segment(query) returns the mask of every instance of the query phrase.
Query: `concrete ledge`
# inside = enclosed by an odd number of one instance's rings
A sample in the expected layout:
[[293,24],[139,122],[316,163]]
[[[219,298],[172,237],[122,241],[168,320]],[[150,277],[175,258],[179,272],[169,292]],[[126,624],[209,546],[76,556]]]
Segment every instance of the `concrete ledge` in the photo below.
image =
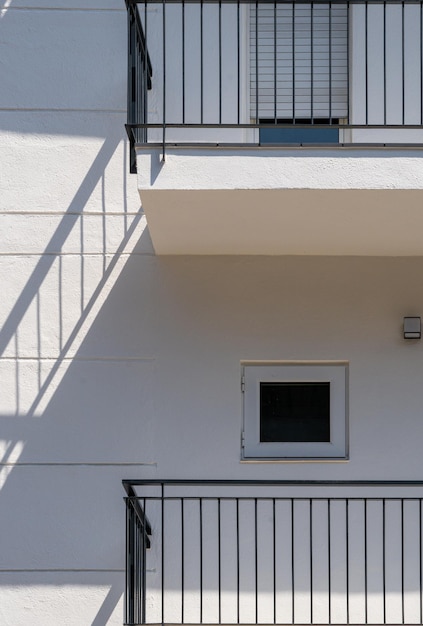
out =
[[163,164],[159,148],[138,150],[138,186],[156,254],[323,255],[418,256],[423,254],[423,240],[420,235],[423,225],[423,150],[300,150],[278,149],[218,150],[199,148],[176,148],[168,150]]

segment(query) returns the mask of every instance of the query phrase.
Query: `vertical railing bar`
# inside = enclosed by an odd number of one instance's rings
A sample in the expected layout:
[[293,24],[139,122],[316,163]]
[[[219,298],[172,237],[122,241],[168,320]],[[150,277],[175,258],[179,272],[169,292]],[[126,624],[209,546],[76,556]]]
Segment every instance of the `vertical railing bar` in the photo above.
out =
[[127,26],[128,48],[128,52],[127,59],[128,63],[127,82],[127,119],[128,125],[132,123],[130,112],[131,112],[132,96],[132,56],[132,15],[131,10],[132,9],[128,8],[127,17]]
[[[144,31],[145,46],[144,55],[145,53],[144,64],[144,83],[143,87],[144,91],[144,105],[143,122],[148,124],[148,20],[147,1],[144,4],[144,11],[145,33]],[[143,132],[144,134],[144,143],[147,143],[148,137],[148,130],[146,127]]]
[[142,614],[142,580],[143,562],[142,541],[143,533],[141,533],[140,524],[137,517],[137,558],[138,564],[137,571],[138,595],[138,603],[137,616],[139,621]]
[[131,577],[132,583],[132,620],[135,621],[136,617],[137,599],[136,595],[137,591],[136,578],[136,543],[135,520],[135,516],[132,510],[131,529],[131,542],[132,556],[131,561],[132,573]]
[[346,612],[347,624],[351,623],[350,622],[349,601],[349,501],[348,497],[345,502],[346,502],[346,507],[345,511],[346,519]]
[[131,515],[132,511],[129,507],[129,502],[128,504],[128,553],[129,557],[128,562],[129,569],[128,582],[128,620],[133,621],[132,609],[134,600],[133,596],[132,573],[131,560],[133,559],[132,536],[132,524]]
[[[139,60],[138,47],[138,39],[136,29],[136,22],[135,20],[134,37],[134,60],[133,83],[133,109],[134,121],[136,125],[140,121],[138,116],[139,112],[138,85],[139,74],[138,65]],[[134,132],[135,138],[135,142],[137,142],[139,130],[135,128]],[[137,8],[138,7],[134,6],[134,12],[136,15]]]
[[140,536],[140,613],[141,623],[145,625],[144,612],[145,614],[144,607],[145,595],[144,591],[145,577],[145,569],[146,571],[145,562],[145,535],[144,528],[138,519],[138,524]]
[[404,580],[404,498],[401,498],[401,581],[402,603],[402,624],[406,623],[405,622],[405,613]]
[[347,51],[346,73],[347,85],[347,123],[350,123],[350,63],[350,56],[351,58],[350,51],[350,4],[349,0],[347,2]]
[[404,0],[402,0],[402,124],[405,125],[405,4]]
[[273,623],[276,624],[276,516],[275,497],[272,501],[273,509],[273,528],[272,526],[273,534],[273,608],[274,618]]
[[[146,575],[147,571],[146,556],[146,544],[145,537],[146,529],[144,523],[142,530],[142,535],[143,539],[142,544],[143,564],[142,577],[143,581],[142,582],[142,623],[145,624],[147,616],[146,615]],[[144,519],[148,519],[147,515],[146,506],[146,499],[144,496],[143,501],[143,509]]]
[[312,528],[313,524],[313,517],[312,513],[313,509],[313,502],[311,498],[309,500],[309,523],[310,527],[309,530],[310,552],[310,623],[313,624],[313,532]]
[[203,622],[203,512],[202,507],[203,501],[201,497],[199,499],[199,515],[200,537],[200,624],[204,623]]
[[138,578],[137,574],[138,568],[137,556],[138,558],[137,541],[137,536],[136,523],[137,525],[136,517],[133,512],[132,531],[133,529],[133,545],[132,543],[133,551],[133,564],[134,570],[133,579],[134,589],[133,593],[134,601],[134,621],[138,621]]
[[[136,56],[136,73],[135,71],[136,79],[136,123],[140,123],[141,119],[140,114],[140,106],[141,100],[139,96],[140,74],[140,47],[139,36],[137,32],[136,37],[136,44],[135,48]],[[137,128],[136,133],[136,139],[138,143],[139,137],[140,132]],[[139,12],[137,6],[135,6],[135,13]]]
[[139,542],[138,521],[136,516],[134,516],[134,532],[135,530],[134,539],[135,569],[135,591],[136,589],[135,598],[135,617],[136,621],[139,621],[139,608],[140,604],[139,599],[140,590],[139,579],[139,557],[140,553],[139,546]]
[[310,17],[310,79],[311,77],[310,92],[311,101],[310,103],[311,123],[313,126],[314,122],[314,49],[313,45],[314,41],[314,32],[313,34],[314,26],[314,3],[312,0],[310,7],[311,14]]
[[[136,122],[135,117],[135,67],[134,62],[135,28],[134,8],[129,6],[128,15],[128,81],[127,102],[128,106],[127,113],[128,124],[133,124]],[[136,173],[135,140],[135,133],[133,128],[131,128],[130,135],[130,170],[132,173]]]
[[329,2],[329,124],[332,124],[332,2]]
[[420,497],[419,504],[419,579],[420,601],[420,624],[423,624],[423,605],[422,607],[423,601],[422,595],[423,585],[423,578],[422,555],[422,500]]
[[365,587],[365,624],[369,623],[368,622],[368,597],[367,564],[367,498],[364,498],[364,559],[365,567],[364,571]]
[[368,1],[365,4],[365,120],[366,126],[368,123],[368,97],[369,93],[368,84]]
[[420,0],[420,122],[423,126],[423,4]]
[[255,4],[255,8],[256,12],[255,15],[255,33],[256,51],[256,55],[255,61],[256,63],[255,72],[256,100],[256,114],[255,118],[256,124],[259,123],[259,89],[258,76],[259,54],[258,28],[258,0],[256,0]]
[[328,517],[328,621],[331,625],[331,502],[329,497],[327,501],[328,507],[327,513]]
[[[132,109],[131,114],[133,117],[133,123],[138,124],[137,113],[137,105],[138,107],[137,98],[137,62],[138,58],[137,51],[137,41],[135,25],[136,25],[135,18],[134,14],[133,44],[133,51],[132,74]],[[136,144],[138,130],[134,129],[134,139]],[[136,6],[132,8],[135,15],[136,10]]]
[[383,576],[383,619],[385,625],[386,623],[386,519],[385,502],[385,498],[383,498],[382,503],[382,534],[383,562],[382,566]]
[[218,623],[221,624],[221,611],[222,607],[221,596],[221,500],[222,499],[218,498]]
[[295,579],[294,546],[294,500],[295,499],[291,498],[291,561],[292,591],[292,623],[295,624]]
[[218,27],[219,33],[219,124],[223,123],[222,122],[222,4],[221,0],[219,0],[219,23]]
[[128,500],[129,499],[125,498],[126,510],[126,541],[125,564],[125,622],[128,623],[130,622],[130,612],[129,608],[130,604],[130,592],[129,579],[130,557],[130,542],[129,538],[130,534],[129,511],[129,505]]
[[[138,36],[136,32],[135,37],[135,73],[134,71],[135,81],[135,123],[140,123],[139,110],[140,105],[139,98],[139,49]],[[139,131],[137,128],[135,131],[135,136],[136,142],[138,142],[139,136]],[[135,12],[137,9],[135,6]]]
[[132,550],[132,566],[133,574],[132,572],[133,590],[133,620],[135,621],[137,617],[137,592],[138,588],[137,583],[137,565],[136,558],[137,560],[136,539],[137,535],[135,525],[136,527],[136,518],[133,510],[132,513]]
[[295,84],[296,84],[295,77],[295,4],[293,1],[292,6],[292,99],[293,121],[294,126],[296,121],[296,117]]
[[129,603],[129,578],[128,574],[129,568],[129,513],[128,502],[125,497],[126,513],[125,519],[126,523],[126,532],[125,541],[126,545],[125,558],[125,623],[129,623],[130,618],[128,609]]
[[384,77],[384,123],[386,126],[387,120],[387,83],[386,60],[387,47],[386,42],[386,0],[384,0],[383,7],[383,41],[384,49],[383,53]]
[[[143,63],[143,59],[141,55],[143,54],[142,45],[141,39],[138,44],[140,49],[137,62],[139,69],[138,71],[139,75],[139,85],[138,89],[139,97],[139,114],[138,121],[144,124],[145,121],[144,116],[144,101],[146,90],[144,79]],[[144,137],[145,129],[142,129],[138,136],[138,141],[143,141]],[[141,19],[138,11],[138,18],[141,23]],[[145,45],[145,33],[144,36],[144,47]]]
[[241,78],[240,59],[240,0],[237,0],[237,98],[238,96],[237,105],[237,123],[240,124],[240,117],[241,95],[240,82]]
[[166,123],[166,0],[162,0],[162,20],[163,42],[163,112],[162,135],[162,160],[165,161]]
[[273,17],[274,27],[273,31],[274,39],[274,123],[277,124],[277,4],[275,0],[273,7]]
[[257,517],[257,496],[254,500],[255,504],[255,624],[258,624],[258,540]]
[[145,541],[144,528],[141,528],[141,525],[138,519],[139,546],[140,548],[139,562],[140,564],[139,583],[140,587],[139,602],[139,615],[141,623],[145,623],[143,618],[144,596],[144,580],[145,558],[144,543]]
[[142,576],[144,567],[143,560],[143,542],[144,532],[141,533],[141,527],[138,517],[137,519],[137,524],[138,546],[138,586],[139,590],[138,599],[138,619],[142,618],[143,594],[143,583]]
[[[141,54],[142,46],[138,36],[138,43],[139,51],[137,55],[138,75],[138,101],[139,99],[138,108],[138,122],[144,123],[143,109],[144,107],[144,96],[143,91],[145,91],[144,87],[143,72],[141,61]],[[143,130],[140,132],[138,132],[138,141],[140,141],[140,136],[143,137],[144,133]]]
[[161,593],[161,607],[162,625],[165,621],[164,617],[165,597],[165,589],[164,582],[165,584],[164,567],[164,562],[165,564],[164,555],[164,533],[165,529],[164,516],[164,484],[162,481],[161,486],[161,526],[162,524],[161,533]]
[[180,500],[181,506],[181,623],[184,624],[184,604],[185,586],[184,555],[185,549],[184,542],[185,544],[184,529],[184,500],[181,496]]
[[239,498],[236,498],[236,528],[237,550],[237,624],[241,623],[240,622],[240,553],[239,530]]
[[136,592],[135,594],[136,602],[135,611],[136,621],[139,622],[140,610],[140,553],[140,547],[139,545],[140,541],[139,526],[137,516],[135,516],[135,523],[134,527],[135,531],[135,585]]
[[181,11],[182,9],[182,17],[181,15],[182,23],[182,123],[185,124],[185,0],[182,0]]
[[200,120],[202,125],[204,121],[204,76],[203,57],[204,53],[203,46],[203,22],[204,18],[203,9],[203,0],[201,0],[200,7],[200,109]]

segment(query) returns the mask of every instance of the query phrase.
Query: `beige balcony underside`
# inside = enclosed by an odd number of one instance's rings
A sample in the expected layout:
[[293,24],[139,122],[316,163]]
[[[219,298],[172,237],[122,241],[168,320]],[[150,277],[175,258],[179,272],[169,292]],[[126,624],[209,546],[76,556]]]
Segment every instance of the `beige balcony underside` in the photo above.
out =
[[[235,154],[204,155],[204,151],[175,152],[167,155],[165,164],[158,164],[158,155],[142,153],[138,155],[139,191],[156,254],[162,255],[352,255],[375,256],[418,256],[423,254],[423,152],[417,151],[413,154],[378,158],[372,153],[365,158],[355,154],[351,163],[343,157],[318,156],[315,152],[309,161],[284,155],[277,160],[274,153],[267,159],[242,152]],[[372,173],[374,188],[370,188]]]

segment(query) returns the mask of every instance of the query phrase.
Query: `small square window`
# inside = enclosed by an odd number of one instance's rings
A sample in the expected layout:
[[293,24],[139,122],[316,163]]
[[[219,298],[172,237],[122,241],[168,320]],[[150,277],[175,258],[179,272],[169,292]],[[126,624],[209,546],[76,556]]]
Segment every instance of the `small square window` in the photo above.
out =
[[347,367],[346,363],[302,364],[244,364],[243,369],[244,393],[244,429],[242,441],[242,458],[247,459],[315,459],[332,458],[346,459],[347,455],[347,408],[346,401]]

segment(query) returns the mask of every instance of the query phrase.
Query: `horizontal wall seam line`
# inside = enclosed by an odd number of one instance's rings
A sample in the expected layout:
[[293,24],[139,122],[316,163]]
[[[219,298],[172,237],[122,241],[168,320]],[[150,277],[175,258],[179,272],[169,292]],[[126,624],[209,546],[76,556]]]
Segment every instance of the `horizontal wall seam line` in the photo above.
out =
[[83,362],[152,362],[156,360],[156,357],[77,357],[79,356],[59,358],[60,356],[43,357],[33,356],[1,356],[0,361],[7,361],[14,362],[18,361],[45,362],[56,362],[59,360],[64,363],[70,363],[79,361]]
[[111,216],[124,218],[142,216],[143,214],[138,211],[125,212],[111,211],[104,212],[96,211],[74,211],[70,212],[64,211],[59,211],[48,210],[44,211],[0,211],[0,216],[42,216],[54,217],[71,216],[93,216],[100,217],[103,219]]
[[60,113],[73,112],[102,113],[122,113],[126,114],[126,109],[121,109],[79,108],[60,108],[62,107],[54,108],[32,107],[24,108],[26,107],[0,107],[0,112],[50,112],[62,112]]
[[18,7],[14,6],[5,7],[0,10],[0,14],[5,14],[10,11],[43,11],[66,12],[113,12],[122,13],[126,12],[125,9],[115,8],[104,8],[100,7],[96,8],[72,7],[50,7],[24,6]]
[[61,463],[49,462],[4,462],[0,463],[0,467],[131,467],[157,467],[157,462],[82,462],[78,463],[66,462]]
[[[42,257],[46,256],[67,257],[87,257],[114,258],[118,252],[109,252],[105,253],[99,252],[88,253],[86,252],[78,253],[79,252],[72,253],[50,252],[31,252],[27,251],[18,253],[14,252],[6,253],[0,253],[0,257]],[[136,256],[157,256],[153,253],[149,252],[137,252],[133,252],[119,253],[119,258],[124,258]]]
[[15,568],[11,569],[5,568],[0,568],[0,573],[34,573],[41,572],[39,573],[58,572],[76,572],[80,573],[87,572],[94,572],[108,573],[106,572],[115,573],[121,573],[125,571],[124,569],[107,569],[99,568],[101,569],[93,568],[27,568]]
[[140,211],[129,211],[125,213],[121,211],[109,211],[105,212],[99,211],[56,211],[52,210],[50,211],[0,211],[0,215],[13,215],[34,216],[62,217],[66,215],[79,215],[82,217],[91,216],[104,218],[107,217],[120,217],[124,218],[131,217],[140,217]]

